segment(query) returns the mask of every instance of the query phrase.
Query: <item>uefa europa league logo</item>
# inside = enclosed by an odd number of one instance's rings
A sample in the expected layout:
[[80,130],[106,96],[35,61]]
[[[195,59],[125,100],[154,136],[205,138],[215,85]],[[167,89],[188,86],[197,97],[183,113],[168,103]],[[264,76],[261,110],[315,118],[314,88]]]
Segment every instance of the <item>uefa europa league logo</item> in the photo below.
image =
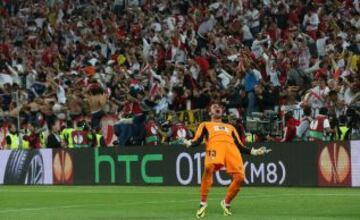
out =
[[319,181],[319,185],[332,186],[340,185],[345,186],[349,185],[351,181],[350,176],[351,165],[351,161],[348,150],[345,146],[341,145],[343,143],[328,143],[322,147],[320,152],[318,161]]
[[69,152],[65,150],[61,150],[57,152],[56,152],[53,159],[53,173],[54,183],[57,184],[72,184],[73,182],[74,168],[72,158]]

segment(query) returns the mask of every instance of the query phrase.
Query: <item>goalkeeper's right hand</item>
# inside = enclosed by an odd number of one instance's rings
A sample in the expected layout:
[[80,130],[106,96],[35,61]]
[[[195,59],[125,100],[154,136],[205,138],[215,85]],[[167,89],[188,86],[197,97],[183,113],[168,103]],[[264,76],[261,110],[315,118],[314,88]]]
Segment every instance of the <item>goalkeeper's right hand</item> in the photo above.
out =
[[183,141],[184,145],[188,148],[192,145],[192,141],[190,140],[184,139]]

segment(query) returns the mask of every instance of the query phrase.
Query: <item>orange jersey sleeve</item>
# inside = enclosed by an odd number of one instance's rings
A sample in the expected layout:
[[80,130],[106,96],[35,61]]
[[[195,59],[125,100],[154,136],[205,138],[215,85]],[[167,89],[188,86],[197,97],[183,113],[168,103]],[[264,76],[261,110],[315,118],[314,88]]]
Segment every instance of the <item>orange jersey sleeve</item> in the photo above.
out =
[[192,140],[193,146],[196,146],[202,143],[204,136],[207,135],[206,124],[206,122],[202,122],[198,127]]
[[242,153],[249,154],[251,153],[251,149],[247,148],[242,142],[238,133],[236,129],[233,126],[233,135],[234,141],[236,145],[240,151]]
[[245,146],[242,142],[238,133],[234,127],[233,128],[233,135],[235,143],[237,142],[241,147],[245,147]]

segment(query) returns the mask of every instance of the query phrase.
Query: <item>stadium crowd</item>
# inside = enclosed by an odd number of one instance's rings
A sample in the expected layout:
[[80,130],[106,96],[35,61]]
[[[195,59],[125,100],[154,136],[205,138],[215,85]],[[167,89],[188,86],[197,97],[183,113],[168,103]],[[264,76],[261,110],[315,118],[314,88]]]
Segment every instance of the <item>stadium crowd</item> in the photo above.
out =
[[[191,137],[191,130],[176,117],[165,117],[166,113],[197,109],[206,109],[212,102],[221,103],[226,109],[228,120],[236,126],[246,141],[342,140],[356,137],[359,125],[360,93],[360,6],[358,0],[253,0],[42,0],[22,1],[0,0],[0,7],[0,138],[2,148],[18,148],[106,146],[102,132],[101,119],[104,115],[115,115],[118,120],[114,126],[114,131],[118,138],[114,145],[156,145],[163,142],[175,143],[180,138]],[[253,130],[250,138],[245,135],[250,132],[249,121],[256,118],[273,126],[272,122],[282,120],[280,136]],[[89,122],[77,119],[89,116]]]

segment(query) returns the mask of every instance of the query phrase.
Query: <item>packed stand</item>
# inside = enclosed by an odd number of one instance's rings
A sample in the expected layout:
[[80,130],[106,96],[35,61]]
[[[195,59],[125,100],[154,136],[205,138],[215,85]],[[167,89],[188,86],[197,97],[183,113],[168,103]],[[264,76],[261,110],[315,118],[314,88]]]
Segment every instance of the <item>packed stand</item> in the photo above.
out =
[[177,143],[178,138],[191,137],[191,129],[176,116],[167,116],[173,112],[207,108],[212,102],[222,103],[226,110],[228,120],[238,128],[244,141],[344,140],[359,138],[360,82],[360,8],[358,0],[335,1],[315,0],[272,1],[224,0],[185,0],[181,1],[161,0],[77,0],[17,1],[1,0],[0,5],[0,88],[1,148],[19,148],[105,146],[102,118],[107,114],[117,117],[113,130],[117,137],[114,145],[157,145],[164,142]]

